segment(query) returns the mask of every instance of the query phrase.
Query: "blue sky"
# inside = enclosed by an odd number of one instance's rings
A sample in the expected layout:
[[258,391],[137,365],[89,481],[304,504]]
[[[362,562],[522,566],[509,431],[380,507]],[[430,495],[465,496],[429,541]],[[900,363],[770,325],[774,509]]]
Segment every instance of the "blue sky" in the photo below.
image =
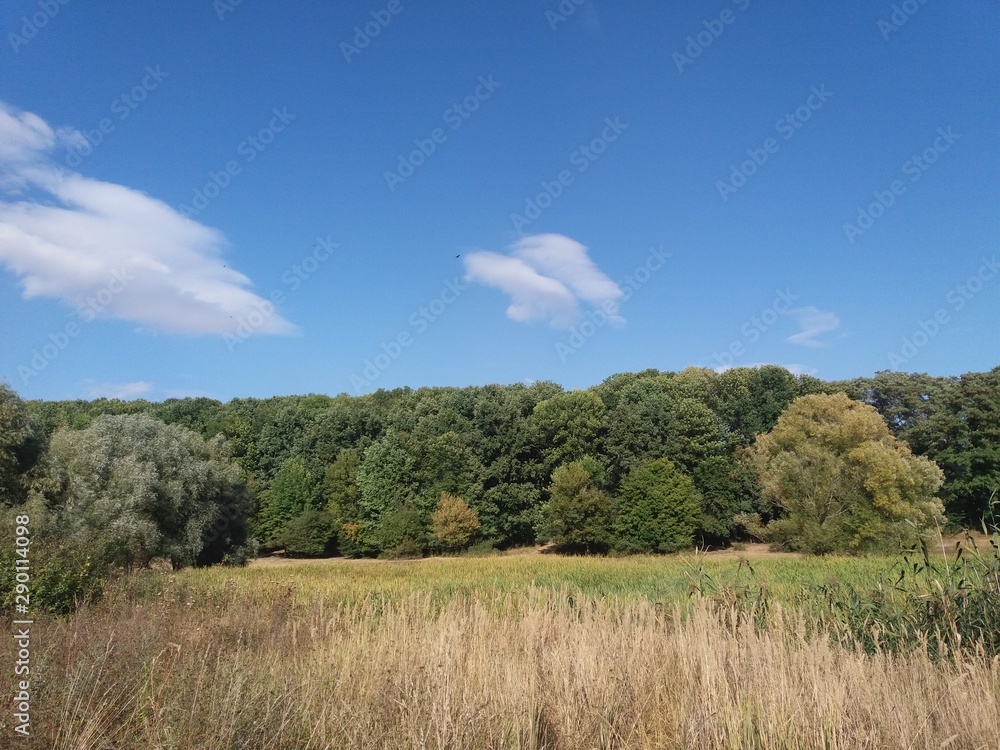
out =
[[26,398],[249,396],[301,393],[361,393],[383,388],[554,380],[569,388],[588,387],[619,371],[776,363],[829,380],[866,375],[885,369],[953,374],[995,367],[1000,326],[1000,45],[1000,5],[994,0],[806,3],[716,0],[671,4],[641,1],[460,3],[189,0],[170,2],[7,0],[0,13],[0,376]]

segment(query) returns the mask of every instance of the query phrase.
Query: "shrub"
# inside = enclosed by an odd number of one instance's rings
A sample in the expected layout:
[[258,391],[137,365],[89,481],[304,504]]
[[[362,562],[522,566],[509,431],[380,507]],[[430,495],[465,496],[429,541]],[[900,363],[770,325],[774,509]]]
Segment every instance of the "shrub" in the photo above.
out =
[[963,651],[974,653],[980,650],[991,658],[1000,655],[1000,535],[994,531],[985,550],[979,548],[971,536],[956,546],[952,559],[931,557],[926,541],[921,539],[918,559],[905,558],[899,565],[899,575],[889,588],[881,586],[867,592],[836,583],[819,586],[819,604],[813,592],[805,593],[801,599],[805,608],[818,607],[817,615],[846,646],[860,648],[868,652],[926,649],[936,657]]
[[287,523],[278,539],[289,557],[320,557],[335,554],[337,535],[337,521],[331,513],[315,509],[309,509]]
[[362,539],[388,557],[407,557],[420,556],[427,545],[427,532],[425,518],[418,508],[408,503],[383,513],[377,526],[369,530],[367,526],[362,530]]
[[444,491],[441,496],[437,508],[432,516],[432,531],[435,538],[442,548],[451,551],[456,551],[467,547],[472,538],[480,530],[480,523],[476,511],[470,508],[463,499]]
[[[27,514],[30,544],[28,548],[29,573],[28,590],[30,612],[43,611],[61,615],[72,613],[84,601],[100,598],[107,580],[112,576],[112,568],[107,557],[101,554],[99,544],[89,545],[82,539],[70,540],[61,538],[49,515],[35,502],[26,506],[4,510],[0,522],[0,532],[5,540],[14,540],[17,526],[16,518]],[[16,553],[13,543],[0,545],[0,605],[7,612],[14,611],[17,600],[16,562],[21,559]]]

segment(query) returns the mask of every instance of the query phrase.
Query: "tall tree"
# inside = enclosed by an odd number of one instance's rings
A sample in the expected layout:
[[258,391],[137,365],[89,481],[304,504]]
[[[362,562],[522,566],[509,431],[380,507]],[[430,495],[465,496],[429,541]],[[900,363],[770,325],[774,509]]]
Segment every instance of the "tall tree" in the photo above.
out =
[[996,524],[995,511],[989,504],[1000,496],[1000,366],[988,373],[965,374],[936,397],[934,411],[907,431],[905,435],[916,451],[936,461],[944,471],[946,480],[942,492],[946,509],[953,518],[977,528],[985,518]]
[[24,475],[36,462],[41,451],[41,446],[34,433],[29,413],[24,403],[13,390],[5,384],[0,383],[0,508],[23,502],[25,495],[25,488],[22,479]]
[[765,497],[781,511],[781,516],[762,529],[767,538],[795,549],[818,553],[879,548],[899,548],[915,542],[915,529],[925,529],[942,520],[943,507],[935,495],[943,480],[942,471],[930,460],[913,455],[908,446],[895,438],[875,409],[840,394],[803,396],[792,403],[772,431],[760,437],[746,455],[760,482]]
[[530,423],[543,444],[545,466],[552,468],[600,450],[604,427],[605,407],[599,396],[591,391],[574,391],[558,395],[541,402],[535,406]]
[[691,478],[684,474],[668,459],[657,459],[640,465],[629,473],[623,481],[617,495],[618,512],[614,527],[613,543],[616,549],[625,552],[673,552],[692,545],[700,514],[697,493]]
[[264,493],[262,505],[256,521],[256,532],[262,543],[269,547],[280,546],[282,535],[288,523],[306,510],[316,508],[317,483],[310,474],[304,460],[300,457],[292,457],[282,463],[271,485]]
[[590,473],[582,462],[573,462],[557,468],[553,473],[552,481],[548,489],[550,497],[545,507],[543,536],[563,550],[592,552],[606,550],[610,541],[613,516],[613,505],[608,495],[595,486]]
[[102,416],[83,431],[61,429],[53,435],[38,489],[47,507],[61,518],[65,536],[91,544],[95,552],[124,567],[144,567],[155,557],[167,557],[175,567],[212,562],[248,543],[245,518],[249,503],[236,466],[229,462],[222,441],[205,442],[199,435],[179,426],[169,426],[146,415]]

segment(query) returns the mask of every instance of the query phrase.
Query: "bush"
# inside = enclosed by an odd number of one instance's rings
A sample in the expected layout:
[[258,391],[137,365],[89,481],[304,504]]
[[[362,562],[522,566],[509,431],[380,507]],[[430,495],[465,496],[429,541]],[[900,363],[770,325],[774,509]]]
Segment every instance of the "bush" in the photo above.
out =
[[477,514],[461,498],[443,491],[438,506],[432,516],[432,531],[436,540],[445,550],[456,551],[467,547],[470,541],[480,528],[480,524]]
[[962,651],[973,653],[980,649],[991,658],[1000,655],[1000,535],[994,531],[985,550],[978,548],[974,539],[968,535],[964,545],[959,543],[950,561],[946,558],[932,559],[925,540],[920,541],[920,554],[916,560],[906,557],[899,566],[899,575],[889,588],[881,586],[867,593],[835,583],[821,586],[818,606],[813,591],[803,595],[805,606],[819,607],[818,617],[846,646],[858,646],[868,652],[926,649],[936,657]]
[[287,522],[279,538],[280,543],[289,557],[315,557],[330,556],[335,553],[337,537],[337,523],[333,515],[328,512],[310,508],[297,517]]
[[618,514],[614,527],[613,545],[616,551],[631,553],[656,552],[672,552],[692,545],[695,531],[700,518],[700,507],[692,479],[679,471],[669,459],[658,459],[642,464],[628,474],[623,481],[618,494]]
[[409,504],[405,504],[395,509],[387,511],[382,516],[378,525],[368,533],[366,529],[361,538],[370,540],[376,549],[391,557],[409,557],[420,556],[427,545],[427,534],[425,518],[417,507]]
[[[15,540],[16,518],[27,513],[31,519],[28,524],[30,544],[28,548],[29,573],[28,590],[30,612],[42,611],[60,615],[72,613],[83,601],[99,599],[112,572],[111,564],[100,552],[98,547],[88,547],[78,540],[73,542],[59,539],[41,508],[21,507],[3,511],[0,532],[5,540]],[[12,543],[0,545],[0,604],[6,612],[13,612],[17,603],[16,563],[20,559]]]

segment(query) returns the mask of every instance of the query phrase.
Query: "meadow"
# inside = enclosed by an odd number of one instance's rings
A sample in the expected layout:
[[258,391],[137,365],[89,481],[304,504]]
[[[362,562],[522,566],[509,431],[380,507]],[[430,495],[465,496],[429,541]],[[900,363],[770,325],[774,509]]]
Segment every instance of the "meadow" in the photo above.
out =
[[[897,652],[852,648],[822,628],[801,608],[803,593],[824,586],[872,587],[889,580],[898,561],[883,557],[819,558],[775,555],[752,560],[752,575],[737,555],[606,558],[522,554],[406,561],[259,562],[247,568],[147,572],[116,587],[68,619],[37,619],[33,634],[35,690],[32,737],[18,747],[87,750],[119,748],[197,749],[446,748],[996,748],[1000,734],[1000,659],[972,651],[936,655],[924,646]],[[0,658],[12,658],[7,642]]]

